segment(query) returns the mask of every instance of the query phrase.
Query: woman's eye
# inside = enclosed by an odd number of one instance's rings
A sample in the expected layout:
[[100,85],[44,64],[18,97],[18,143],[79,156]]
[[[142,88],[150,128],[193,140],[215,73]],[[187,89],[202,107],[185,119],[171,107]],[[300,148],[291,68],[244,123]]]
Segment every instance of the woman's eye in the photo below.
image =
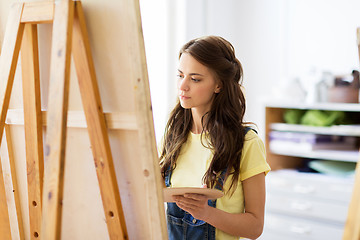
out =
[[201,81],[199,80],[194,78],[190,78],[193,80],[191,81],[197,82]]
[[178,78],[183,78],[183,76],[181,75],[177,75]]

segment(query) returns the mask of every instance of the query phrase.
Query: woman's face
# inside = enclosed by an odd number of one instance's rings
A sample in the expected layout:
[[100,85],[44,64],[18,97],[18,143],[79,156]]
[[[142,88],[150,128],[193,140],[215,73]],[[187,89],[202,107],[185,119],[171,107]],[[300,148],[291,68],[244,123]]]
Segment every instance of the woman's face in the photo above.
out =
[[178,72],[178,94],[181,106],[187,109],[195,109],[204,113],[210,110],[214,97],[215,93],[219,93],[220,89],[219,85],[210,69],[199,62],[188,53],[183,53],[180,58]]

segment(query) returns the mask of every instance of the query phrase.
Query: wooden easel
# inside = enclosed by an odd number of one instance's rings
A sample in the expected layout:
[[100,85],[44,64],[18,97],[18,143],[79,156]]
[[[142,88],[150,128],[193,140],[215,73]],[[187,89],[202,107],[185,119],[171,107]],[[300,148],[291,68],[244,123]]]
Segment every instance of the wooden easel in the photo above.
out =
[[[360,158],[357,163],[355,180],[352,197],[349,207],[347,220],[345,226],[343,238],[343,240],[359,240],[360,238]],[[357,41],[358,47],[359,59],[360,61],[360,28],[358,28],[357,31]]]
[[[0,228],[1,237],[5,239],[14,239],[11,233],[16,232],[19,239],[25,239],[24,233],[22,217],[22,213],[20,205],[20,197],[18,191],[14,191],[14,189],[18,189],[17,177],[15,169],[15,164],[13,154],[13,149],[9,126],[5,124],[5,141],[3,141],[4,145],[7,150],[7,159],[9,159],[9,164],[8,169],[3,169],[0,163],[0,192],[2,203],[0,200],[1,217],[0,221],[1,229]],[[4,183],[5,178],[2,178],[5,174],[9,176],[7,180],[11,183],[6,186]],[[11,227],[10,221],[18,223]],[[5,192],[13,192],[13,194],[9,196]],[[12,214],[8,209],[15,209]],[[6,189],[6,187],[12,187],[10,189]],[[6,200],[4,199],[6,195]]]
[[[106,125],[95,74],[81,1],[62,0],[55,3],[51,1],[43,2],[15,3],[10,11],[5,33],[0,63],[0,129],[0,143],[2,138],[20,47],[22,65],[26,150],[28,177],[28,190],[31,239],[60,239],[64,174],[66,131],[69,85],[70,57],[73,54],[91,145],[110,239],[127,239],[127,231],[115,174]],[[49,102],[47,117],[48,128],[46,134],[44,184],[43,181],[43,155],[42,128],[39,75],[39,68],[37,32],[37,24],[53,22],[53,36],[51,56]]]

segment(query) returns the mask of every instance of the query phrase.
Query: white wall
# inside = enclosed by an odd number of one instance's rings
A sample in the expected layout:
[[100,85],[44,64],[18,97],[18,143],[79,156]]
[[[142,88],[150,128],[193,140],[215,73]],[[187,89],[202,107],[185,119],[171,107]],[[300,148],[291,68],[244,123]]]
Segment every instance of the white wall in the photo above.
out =
[[356,46],[356,28],[360,26],[360,16],[359,12],[360,6],[360,1],[356,0],[347,0],[343,1],[337,0],[301,0],[297,1],[289,1],[287,13],[287,18],[289,23],[287,27],[288,34],[289,56],[289,73],[298,75],[306,71],[312,66],[326,70],[330,70],[336,73],[350,72],[355,68],[359,67],[357,47]]
[[174,105],[176,100],[176,75],[178,51],[185,41],[185,24],[183,20],[186,16],[184,11],[185,1],[181,0],[174,0],[170,1],[164,0],[140,0],[140,5],[145,45],[152,102],[156,137],[157,141],[159,142],[163,134],[169,113]]
[[[244,84],[246,89],[247,103],[247,111],[246,120],[253,121],[259,125],[262,137],[264,123],[263,102],[267,99],[279,98],[272,89],[285,85],[295,77],[301,77],[305,85],[312,84],[305,81],[304,75],[308,74],[313,69],[320,71],[330,71],[336,74],[350,73],[352,69],[359,67],[356,42],[356,27],[360,25],[360,17],[358,13],[360,8],[360,1],[354,0],[341,1],[337,0],[274,0],[270,1],[262,0],[255,0],[249,1],[241,0],[205,1],[201,0],[193,1],[187,0],[187,6],[188,14],[186,19],[187,23],[187,38],[193,38],[197,35],[220,35],[232,42],[237,52],[237,56],[244,66]],[[200,16],[196,21],[193,16]]]
[[[155,54],[151,53],[152,44],[147,41],[150,36],[147,23],[151,17],[158,16],[164,13],[158,11],[149,13],[149,17],[143,17],[145,41],[147,48],[151,88],[152,92],[157,88],[153,81],[158,81],[167,84],[167,100],[163,101],[163,96],[153,96],[154,111],[158,107],[163,122],[170,107],[159,106],[164,103],[172,105],[175,98],[175,75],[174,71],[177,63],[177,52],[182,44],[193,38],[205,35],[220,35],[232,42],[236,50],[237,56],[243,65],[244,71],[244,85],[246,89],[247,105],[246,120],[257,123],[260,129],[260,136],[264,137],[264,118],[263,105],[266,100],[279,98],[286,93],[280,90],[295,77],[301,77],[306,89],[311,83],[304,78],[311,70],[315,69],[319,72],[324,71],[330,71],[336,74],[350,73],[352,69],[359,67],[356,42],[356,27],[360,26],[360,0],[254,0],[250,1],[242,0],[176,0],[163,3],[168,13],[166,20],[168,24],[164,35],[168,42],[167,48],[163,48]],[[168,71],[161,80],[152,75],[153,62],[150,55],[161,55],[163,50],[167,53],[166,62],[160,66],[166,67],[159,72]],[[156,131],[162,133],[163,128],[158,123]],[[154,24],[151,28],[155,30]]]
[[162,110],[163,106],[162,102],[168,102],[169,97],[166,90],[169,82],[165,81],[168,70],[165,66],[167,58],[167,54],[169,47],[166,35],[168,27],[167,14],[165,0],[156,0],[152,1],[140,0],[141,15],[142,19],[143,31],[145,42],[146,55],[151,93],[154,123],[155,129],[159,129],[164,123],[166,111]]
[[283,78],[284,72],[284,58],[285,52],[284,45],[284,19],[285,17],[284,4],[282,0],[263,1],[259,0],[245,1],[226,0],[221,2],[215,1],[209,1],[207,9],[207,32],[204,34],[220,35],[232,42],[235,48],[236,54],[243,66],[244,72],[244,77],[243,81],[247,102],[247,107],[245,120],[256,123],[260,129],[260,136],[263,136],[263,127],[264,115],[262,109],[262,102],[265,96],[269,93],[269,89]]

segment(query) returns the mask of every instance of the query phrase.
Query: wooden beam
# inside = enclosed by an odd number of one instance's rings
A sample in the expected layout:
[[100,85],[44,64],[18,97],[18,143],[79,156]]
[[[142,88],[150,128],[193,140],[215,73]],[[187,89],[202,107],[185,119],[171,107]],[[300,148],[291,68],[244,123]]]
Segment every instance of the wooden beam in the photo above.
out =
[[43,211],[41,230],[42,239],[47,239],[52,240],[61,238],[61,227],[62,207],[64,176],[65,157],[66,135],[66,127],[68,104],[71,50],[72,29],[74,13],[74,2],[69,0],[62,0],[57,3],[55,9],[53,27],[50,74],[50,81],[48,105],[49,107],[47,119],[48,124],[45,149],[45,158],[46,166],[44,174]]
[[356,169],[356,174],[352,197],[348,210],[348,215],[344,231],[343,240],[359,240],[360,238],[360,158],[359,160]]
[[[16,3],[11,6],[4,36],[5,35],[0,58],[0,102],[0,143],[2,142],[2,138],[5,125],[5,121],[10,99],[11,92],[20,48],[24,26],[20,22],[23,7],[23,3]],[[11,239],[11,235],[10,222],[7,203],[4,181],[2,168],[0,165],[0,216],[0,236],[5,239]]]
[[21,22],[24,23],[50,23],[53,21],[54,13],[54,1],[45,1],[43,2],[26,2],[24,5],[23,14],[22,12]]
[[143,174],[141,177],[144,183],[144,197],[146,200],[146,210],[149,214],[147,219],[150,236],[147,239],[168,239],[163,198],[163,180],[160,173],[158,154],[156,150],[156,144],[153,120],[153,116],[149,85],[144,43],[141,20],[139,0],[131,0],[128,5],[126,11],[131,12],[129,22],[133,22],[134,31],[128,31],[130,35],[126,38],[132,41],[128,59],[131,62],[133,71],[131,80],[135,95],[135,101],[136,117],[139,130],[138,132],[139,140],[138,146],[140,159],[139,166]]
[[27,173],[28,193],[28,200],[30,224],[30,239],[39,239],[41,224],[41,201],[42,195],[44,163],[43,154],[42,125],[42,120],[40,94],[39,59],[38,52],[37,25],[28,23],[25,26],[21,50],[21,61],[22,71],[23,93],[24,114],[25,130],[26,158]]
[[[105,118],[107,129],[120,130],[138,130],[136,117],[135,113],[131,112],[106,112],[108,113],[103,113]],[[85,115],[83,111],[68,111],[67,126],[69,128],[87,128],[87,125]],[[11,125],[24,125],[24,112],[20,109],[9,109],[7,115],[6,124]],[[42,111],[42,125],[47,127],[47,111]]]
[[9,104],[14,78],[20,48],[24,26],[25,25],[20,23],[20,20],[23,7],[23,3],[14,3],[11,7],[9,14],[8,21],[6,27],[2,49],[0,59],[0,125],[0,145],[2,139],[6,116]]
[[6,149],[3,155],[8,161],[6,168],[3,163],[3,171],[7,177],[4,177],[6,195],[7,197],[7,202],[10,222],[10,226],[12,239],[25,239],[23,221],[22,212],[20,202],[20,192],[18,186],[17,179],[17,175],[15,163],[14,159],[13,144],[10,132],[10,129],[8,125],[5,125],[4,143],[4,149]]
[[360,27],[358,27],[357,30],[357,40],[358,50],[359,64],[360,62]]
[[[0,163],[0,236],[5,239],[12,239],[11,236],[10,222],[8,208],[7,202],[6,195],[4,180],[4,175],[1,162]],[[1,158],[0,161],[2,160]]]
[[[4,40],[0,58],[0,102],[0,143],[1,145],[6,116],[9,104],[12,87],[20,48],[23,30],[23,26],[20,22],[21,15],[23,7],[23,3],[16,3],[11,6],[4,36]],[[11,239],[11,234],[7,202],[2,167],[0,163],[0,232],[0,236],[5,239]]]
[[79,83],[79,87],[82,99],[83,106],[86,118],[93,156],[95,163],[105,215],[110,239],[127,239],[127,231],[117,182],[113,162],[108,135],[99,92],[96,79],[95,70],[92,59],[88,37],[84,15],[82,11],[82,7],[81,2],[76,2],[75,13],[73,39],[73,56]]

